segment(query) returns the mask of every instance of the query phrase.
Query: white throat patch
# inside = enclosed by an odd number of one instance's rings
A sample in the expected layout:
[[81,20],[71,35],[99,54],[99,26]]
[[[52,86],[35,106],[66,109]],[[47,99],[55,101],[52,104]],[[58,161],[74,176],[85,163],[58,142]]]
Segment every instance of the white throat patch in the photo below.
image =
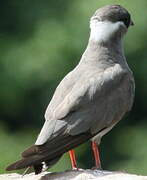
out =
[[120,26],[125,26],[123,22],[119,21],[114,23],[109,21],[99,21],[92,19],[91,18],[90,25],[91,31],[90,36],[90,40],[92,40],[98,42],[105,42],[109,40],[112,36],[113,34],[119,30]]

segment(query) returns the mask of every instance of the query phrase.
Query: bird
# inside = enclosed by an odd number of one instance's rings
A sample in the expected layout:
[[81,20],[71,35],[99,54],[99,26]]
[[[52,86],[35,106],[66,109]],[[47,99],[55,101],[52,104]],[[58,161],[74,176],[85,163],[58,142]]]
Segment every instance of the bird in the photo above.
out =
[[64,153],[69,152],[73,169],[77,169],[77,164],[74,149],[75,148],[89,140],[92,142],[92,148],[94,155],[96,168],[101,168],[101,164],[99,152],[99,147],[102,137],[112,129],[124,116],[127,113],[131,110],[134,101],[135,89],[135,83],[133,73],[128,65],[124,54],[123,45],[123,38],[130,26],[134,25],[129,12],[125,8],[120,5],[106,5],[96,10],[96,11],[90,19],[90,35],[87,47],[76,67],[64,77],[57,87],[49,104],[47,107],[45,114],[45,121],[40,133],[35,143],[21,154],[22,158],[7,167],[6,170],[10,171],[11,170],[21,169],[30,167],[34,167],[35,174],[39,174],[43,171],[43,167],[50,168],[61,158]]

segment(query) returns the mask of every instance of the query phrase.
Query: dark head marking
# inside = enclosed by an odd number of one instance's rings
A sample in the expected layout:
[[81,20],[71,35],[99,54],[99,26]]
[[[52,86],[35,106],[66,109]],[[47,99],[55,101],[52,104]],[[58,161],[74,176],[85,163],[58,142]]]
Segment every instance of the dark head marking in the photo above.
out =
[[98,17],[96,18],[100,21],[107,21],[105,20],[113,22],[121,21],[126,25],[127,29],[131,23],[131,17],[129,13],[126,9],[119,5],[107,5],[109,6],[105,6],[99,9],[95,12],[94,17]]

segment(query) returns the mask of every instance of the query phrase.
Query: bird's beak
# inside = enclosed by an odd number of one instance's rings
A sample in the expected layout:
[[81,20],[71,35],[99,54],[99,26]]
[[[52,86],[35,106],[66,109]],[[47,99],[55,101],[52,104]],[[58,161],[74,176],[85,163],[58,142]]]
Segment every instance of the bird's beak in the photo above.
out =
[[130,26],[134,26],[134,23],[131,19],[130,24]]

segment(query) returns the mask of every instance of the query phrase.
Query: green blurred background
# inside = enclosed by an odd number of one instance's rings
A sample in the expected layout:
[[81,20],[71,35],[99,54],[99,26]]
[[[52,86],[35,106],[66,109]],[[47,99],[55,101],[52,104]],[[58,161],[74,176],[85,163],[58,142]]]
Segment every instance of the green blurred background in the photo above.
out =
[[[103,139],[100,148],[101,151],[102,165],[104,169],[125,171],[132,173],[147,175],[147,95],[147,0],[135,0],[131,1],[119,0],[57,0],[59,1],[51,0],[6,0],[1,2],[0,11],[0,84],[0,121],[0,173],[7,173],[4,169],[8,164],[19,158],[21,151],[33,144],[44,122],[44,112],[51,98],[56,87],[62,78],[76,65],[80,58],[82,53],[86,47],[89,35],[89,19],[96,9],[104,5],[111,4],[121,4],[129,10],[132,16],[135,26],[130,28],[124,42],[125,46],[125,50],[129,65],[134,73],[136,84],[136,94],[134,106],[130,114],[125,118],[109,133]],[[90,143],[87,143],[76,149],[78,160],[78,165],[82,168],[91,168],[94,164],[90,147]],[[70,163],[68,155],[66,153],[61,160],[50,170],[55,171],[60,171],[66,169],[70,169]]]

